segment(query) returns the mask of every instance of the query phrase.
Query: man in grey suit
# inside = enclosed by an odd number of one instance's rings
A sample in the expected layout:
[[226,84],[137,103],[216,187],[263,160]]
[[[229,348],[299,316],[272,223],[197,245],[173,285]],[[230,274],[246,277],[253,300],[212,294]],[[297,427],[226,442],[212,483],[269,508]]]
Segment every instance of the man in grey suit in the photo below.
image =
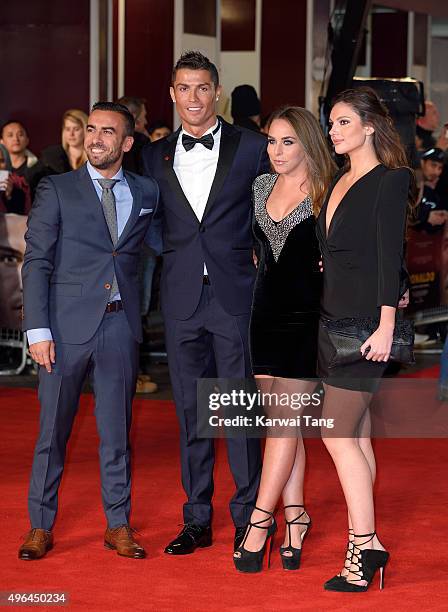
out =
[[66,448],[86,375],[91,375],[95,392],[95,413],[100,439],[100,461],[103,504],[108,523],[104,545],[125,557],[144,558],[146,551],[135,541],[129,524],[130,502],[130,458],[129,437],[132,403],[138,369],[138,343],[142,341],[137,266],[140,249],[147,235],[151,218],[158,201],[159,190],[155,180],[122,171],[123,152],[129,151],[133,142],[134,119],[126,108],[118,104],[102,102],[94,106],[90,115],[84,143],[89,162],[78,170],[42,179],[28,222],[25,259],[22,272],[24,300],[23,329],[27,331],[31,355],[39,364],[40,431],[34,455],[28,501],[31,529],[19,551],[19,558],[28,560],[40,558],[53,547],[52,527],[56,516],[58,489],[63,472]]

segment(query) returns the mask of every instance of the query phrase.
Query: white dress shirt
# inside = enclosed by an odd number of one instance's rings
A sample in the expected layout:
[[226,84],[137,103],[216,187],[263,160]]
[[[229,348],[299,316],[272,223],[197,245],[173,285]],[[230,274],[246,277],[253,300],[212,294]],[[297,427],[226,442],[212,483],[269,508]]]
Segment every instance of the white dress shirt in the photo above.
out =
[[[182,135],[186,134],[195,137],[183,129],[180,131],[175,151],[173,167],[181,187],[195,214],[200,222],[203,216],[217,167],[219,155],[221,135],[221,126],[214,135],[214,141],[213,148],[210,150],[198,142],[192,149],[186,151],[182,143]],[[203,134],[210,134],[218,127],[219,119],[218,121]],[[204,262],[204,275],[207,275],[207,270]]]
[[[132,194],[121,167],[118,172],[112,178],[118,181],[113,188],[116,204],[118,237],[120,236],[128,220],[132,210],[133,199]],[[53,339],[50,328],[39,328],[37,329],[27,330],[27,336],[29,345],[34,343]],[[87,170],[92,181],[99,199],[101,203],[102,189],[97,179],[105,178],[87,161]],[[121,295],[117,294],[111,297],[111,301],[119,300]]]

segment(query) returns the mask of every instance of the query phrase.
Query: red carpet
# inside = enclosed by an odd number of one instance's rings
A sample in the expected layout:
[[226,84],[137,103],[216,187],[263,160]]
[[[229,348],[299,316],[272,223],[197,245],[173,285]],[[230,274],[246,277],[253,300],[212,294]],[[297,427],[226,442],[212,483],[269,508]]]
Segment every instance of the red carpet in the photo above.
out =
[[[55,547],[44,559],[33,562],[18,561],[17,554],[22,535],[28,530],[26,503],[28,479],[38,422],[38,404],[33,390],[0,388],[2,443],[0,462],[2,492],[0,564],[1,570],[0,591],[66,591],[70,597],[69,609],[96,611],[134,610],[138,611],[279,610],[369,610],[446,610],[448,598],[446,571],[448,556],[446,515],[448,504],[447,468],[448,448],[446,440],[380,440],[376,442],[379,476],[377,484],[378,531],[391,554],[384,591],[379,592],[377,578],[368,593],[352,594],[325,593],[321,584],[339,570],[343,560],[346,535],[344,504],[334,468],[319,440],[307,440],[308,466],[306,489],[307,508],[313,519],[313,528],[305,543],[302,568],[297,572],[283,572],[278,556],[279,536],[271,569],[252,576],[235,573],[231,556],[232,529],[227,504],[233,487],[226,463],[224,445],[220,443],[217,450],[214,545],[183,558],[172,558],[163,554],[163,547],[179,528],[183,495],[179,482],[177,428],[172,402],[136,400],[132,438],[134,453],[133,502],[132,524],[139,530],[150,557],[141,561],[121,558],[101,545],[105,522],[101,507],[95,423],[92,412],[93,397],[84,395],[70,444],[67,465],[61,489],[59,517],[54,529]],[[284,522],[278,512],[281,536]]]
[[440,367],[439,363],[434,365],[420,369],[411,373],[400,373],[399,375],[400,377],[413,378],[436,379],[438,379],[440,374]]

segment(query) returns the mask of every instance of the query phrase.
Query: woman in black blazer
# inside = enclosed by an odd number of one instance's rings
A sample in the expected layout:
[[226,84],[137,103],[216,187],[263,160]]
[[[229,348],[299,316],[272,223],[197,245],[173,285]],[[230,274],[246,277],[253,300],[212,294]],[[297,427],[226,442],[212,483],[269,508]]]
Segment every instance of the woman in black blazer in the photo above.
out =
[[84,139],[88,117],[82,110],[76,109],[70,109],[63,114],[62,121],[62,127],[61,144],[48,146],[42,151],[41,158],[42,163],[46,166],[48,174],[61,174],[75,170],[82,166],[87,160],[87,156],[84,147]]
[[[322,416],[334,419],[340,438],[323,435],[324,442],[334,461],[347,503],[350,533],[346,562],[341,573],[325,583],[325,589],[336,591],[363,591],[367,589],[376,569],[380,569],[381,578],[388,556],[376,534],[372,486],[375,478],[375,460],[370,439],[370,419],[368,408],[371,397],[387,365],[392,343],[396,309],[399,303],[406,215],[410,192],[414,191],[415,180],[408,167],[405,153],[387,110],[382,104],[374,91],[367,87],[345,91],[337,97],[330,115],[330,134],[336,153],[346,156],[345,167],[336,175],[318,219],[317,231],[323,258],[324,280],[318,350],[319,372],[324,381],[325,397]],[[327,328],[328,320],[378,318],[378,327],[362,346],[360,360],[354,364],[331,367],[331,361],[335,353]]]

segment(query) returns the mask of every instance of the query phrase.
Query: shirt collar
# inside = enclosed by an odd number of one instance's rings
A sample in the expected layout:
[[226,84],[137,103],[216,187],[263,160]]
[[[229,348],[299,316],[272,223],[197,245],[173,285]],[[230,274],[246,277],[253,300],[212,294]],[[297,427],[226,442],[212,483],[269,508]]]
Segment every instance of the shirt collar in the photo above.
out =
[[[218,117],[214,125],[209,128],[202,136],[207,135],[205,134],[213,133],[214,129],[215,131],[220,124]],[[184,134],[188,135],[194,138],[196,138],[195,136],[188,132],[182,127],[180,134],[181,137]]]
[[[102,175],[101,175],[97,169],[93,167],[89,161],[87,161],[86,166],[87,166],[87,170],[92,180],[96,180],[106,178]],[[124,174],[123,169],[121,166],[120,168],[116,174],[112,177],[112,179],[120,181],[124,180]]]

